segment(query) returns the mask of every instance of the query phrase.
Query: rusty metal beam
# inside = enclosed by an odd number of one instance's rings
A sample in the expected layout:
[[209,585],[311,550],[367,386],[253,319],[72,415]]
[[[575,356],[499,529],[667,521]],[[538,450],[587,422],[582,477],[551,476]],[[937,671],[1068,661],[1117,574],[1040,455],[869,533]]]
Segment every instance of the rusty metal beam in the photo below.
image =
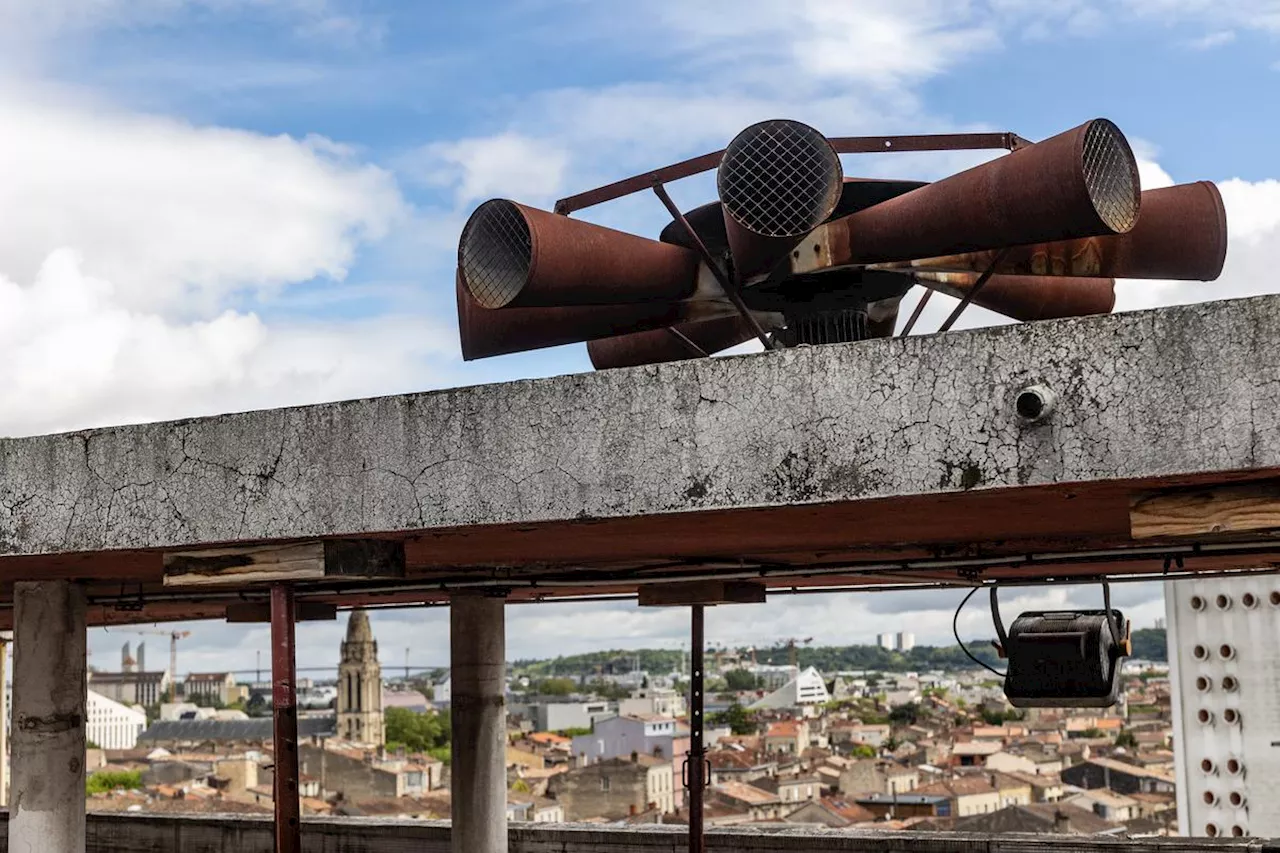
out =
[[273,796],[275,823],[275,853],[301,853],[301,842],[295,658],[295,632],[296,610],[292,586],[285,582],[271,586],[271,621],[273,700],[273,751],[274,755]]
[[[973,150],[1016,150],[1028,144],[1027,140],[1011,132],[989,133],[873,136],[865,137],[832,137],[827,140],[839,154]],[[567,197],[556,202],[554,212],[565,215],[648,189],[655,183],[666,183],[699,174],[717,168],[725,151],[718,150]]]

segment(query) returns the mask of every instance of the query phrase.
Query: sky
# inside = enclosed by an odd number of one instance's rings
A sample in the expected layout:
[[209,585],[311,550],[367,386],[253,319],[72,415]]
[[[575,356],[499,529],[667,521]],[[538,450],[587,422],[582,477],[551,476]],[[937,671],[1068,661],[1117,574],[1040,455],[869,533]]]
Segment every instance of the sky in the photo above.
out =
[[[739,129],[766,117],[804,120],[830,135],[1006,130],[1037,140],[1101,115],[1118,123],[1139,153],[1144,188],[1208,178],[1223,190],[1232,235],[1226,271],[1217,283],[1123,282],[1118,311],[1269,292],[1280,251],[1280,96],[1280,0],[632,0],[622,3],[576,0],[405,3],[394,0],[0,0],[0,435],[11,436],[588,371],[581,345],[463,364],[452,310],[454,255],[460,226],[477,204],[495,194],[546,207],[560,196],[723,146]],[[872,642],[876,631],[911,629],[921,641],[946,642],[957,592],[805,597],[711,612],[711,641],[762,643],[804,634],[822,643]],[[626,645],[677,648],[687,631],[686,614],[613,604],[521,606],[509,610],[508,649],[512,659]],[[448,612],[433,609],[374,614],[385,663],[445,663]],[[267,631],[199,622],[182,645],[180,671],[253,668]],[[934,180],[988,154],[847,156],[845,173]],[[588,211],[584,218],[652,236],[665,221],[657,201],[641,195]],[[335,662],[342,620],[300,627],[300,666]],[[166,641],[114,630],[92,632],[93,665],[115,668],[122,642],[148,639],[150,659],[166,659]],[[1129,585],[1116,592],[1139,626],[1162,614],[1158,585]],[[1093,605],[1097,590],[1037,590],[1007,607]],[[671,187],[676,201],[689,208],[714,196],[706,175]],[[949,299],[935,298],[917,328],[927,334],[950,311]],[[960,620],[966,636],[991,634],[981,606]],[[961,325],[1002,323],[998,316],[971,308]]]

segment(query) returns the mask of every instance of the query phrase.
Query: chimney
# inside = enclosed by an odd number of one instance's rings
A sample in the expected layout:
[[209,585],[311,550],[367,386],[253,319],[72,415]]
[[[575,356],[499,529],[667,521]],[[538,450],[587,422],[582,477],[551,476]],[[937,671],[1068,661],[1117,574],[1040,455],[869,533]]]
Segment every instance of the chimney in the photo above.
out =
[[637,751],[632,750],[630,757],[632,763],[638,763],[638,755]]
[[1054,833],[1059,834],[1069,834],[1071,830],[1070,825],[1070,821],[1068,815],[1061,810],[1056,810],[1054,816]]
[[633,803],[629,805],[629,813],[632,817],[637,814],[637,806]]

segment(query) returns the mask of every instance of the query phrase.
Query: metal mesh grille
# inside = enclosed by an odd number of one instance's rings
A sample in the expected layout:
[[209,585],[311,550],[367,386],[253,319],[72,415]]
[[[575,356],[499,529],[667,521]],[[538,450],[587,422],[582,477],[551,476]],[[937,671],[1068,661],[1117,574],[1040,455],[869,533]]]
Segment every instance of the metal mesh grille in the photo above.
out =
[[1092,122],[1086,133],[1083,154],[1083,169],[1087,189],[1099,215],[1109,228],[1118,233],[1125,233],[1136,225],[1140,207],[1141,188],[1135,159],[1126,138],[1111,121],[1100,119]]
[[771,237],[793,237],[806,234],[829,217],[839,199],[843,178],[839,158],[825,138],[816,130],[798,122],[783,120],[772,120],[753,125],[737,135],[726,150],[718,171],[719,197],[733,219],[753,233]]
[[785,346],[791,347],[804,344],[817,345],[852,342],[864,340],[868,337],[866,312],[862,307],[787,316],[787,327],[778,333]]
[[465,283],[473,298],[483,307],[492,309],[501,308],[516,298],[526,284],[531,263],[532,243],[529,227],[518,206],[508,200],[494,199],[484,203],[475,211],[464,228],[459,245],[459,263]]

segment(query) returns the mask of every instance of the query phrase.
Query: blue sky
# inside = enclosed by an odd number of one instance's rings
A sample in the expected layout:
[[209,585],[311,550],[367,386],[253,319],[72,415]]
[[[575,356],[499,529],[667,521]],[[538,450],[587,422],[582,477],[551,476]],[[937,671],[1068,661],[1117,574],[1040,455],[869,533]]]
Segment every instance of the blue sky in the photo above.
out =
[[[1039,139],[1100,115],[1116,121],[1136,145],[1146,186],[1206,179],[1220,182],[1233,231],[1227,271],[1217,284],[1121,283],[1119,309],[1267,292],[1280,250],[1280,168],[1274,146],[1280,119],[1280,2],[1276,0],[814,0],[729,2],[537,0],[429,4],[362,0],[0,0],[0,276],[0,434],[15,435],[588,370],[582,346],[463,364],[458,354],[451,287],[457,232],[471,209],[494,194],[548,207],[559,196],[722,146],[742,127],[766,117],[800,118],[833,135],[1002,129]],[[788,636],[799,622],[826,642],[864,641],[909,619],[924,640],[944,640],[953,594],[871,599],[806,599],[738,613],[721,630],[750,620],[763,635]],[[600,606],[513,609],[513,656],[605,645],[675,643],[684,629],[683,616]],[[957,170],[983,154],[846,157],[846,173],[931,179]],[[201,624],[189,644],[192,666],[248,665],[266,637]],[[379,616],[385,647],[443,643],[446,619],[434,612]],[[587,218],[652,235],[665,221],[655,200],[640,196],[592,210]],[[1129,595],[1141,623],[1160,614],[1159,590],[1141,586]],[[674,185],[676,200],[690,207],[712,197],[710,178]],[[315,657],[334,654],[339,626],[315,626]],[[933,329],[951,306],[935,298],[919,328]],[[94,634],[106,660],[123,639]],[[1042,606],[1073,599],[1055,591],[1035,598]],[[973,309],[968,325],[1001,321]],[[971,630],[986,631],[976,610]]]

